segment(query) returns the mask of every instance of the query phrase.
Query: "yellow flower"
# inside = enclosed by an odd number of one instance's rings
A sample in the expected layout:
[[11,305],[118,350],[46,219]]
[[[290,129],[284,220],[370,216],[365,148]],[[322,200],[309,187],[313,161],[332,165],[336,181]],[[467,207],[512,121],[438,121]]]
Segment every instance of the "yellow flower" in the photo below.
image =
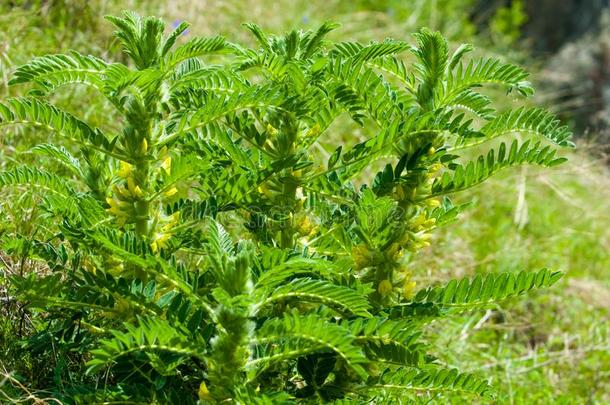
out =
[[435,173],[442,169],[443,165],[440,163],[436,163],[431,166],[430,171],[431,171]]
[[112,198],[108,197],[107,196],[106,201],[110,207],[108,211],[117,216],[125,216],[126,214],[122,209],[118,201]]
[[134,178],[131,176],[130,176],[126,179],[127,181],[127,187],[131,194],[133,195],[136,186]]
[[297,216],[296,221],[295,228],[299,234],[305,236],[310,234],[314,228],[314,225],[310,219],[306,214],[301,214]]
[[169,175],[171,168],[172,160],[171,156],[169,156],[165,158],[161,164],[161,166]]
[[140,151],[143,155],[144,154],[148,151],[148,143],[146,138],[143,138],[140,147]]
[[134,188],[133,193],[134,197],[141,198],[145,195],[144,194],[140,187],[136,185]]
[[258,187],[258,192],[264,195],[269,198],[273,197],[273,192],[270,188],[268,183],[265,182]]
[[168,190],[164,192],[164,196],[169,197],[170,197],[178,193],[178,189],[175,187],[173,187]]
[[114,186],[113,189],[114,193],[122,200],[129,199],[131,198],[131,194],[127,189],[126,187],[122,186]]
[[156,233],[154,238],[152,242],[151,243],[151,248],[153,252],[153,253],[157,253],[159,249],[161,249],[167,247],[167,243],[171,237],[173,235],[172,234],[168,232],[164,233],[157,232],[159,233]]
[[277,135],[278,131],[276,128],[275,128],[270,124],[268,124],[267,127],[267,131],[271,136]]
[[427,178],[430,179],[434,178],[438,172],[443,168],[442,164],[438,163],[434,163],[436,164],[431,165],[429,169],[428,168]]
[[426,220],[426,217],[424,212],[422,212],[416,217],[412,220],[411,225],[415,228],[416,228],[424,224]]
[[379,284],[378,287],[378,291],[382,296],[386,296],[393,290],[393,286],[391,282],[387,279],[383,279]]
[[437,199],[430,199],[426,201],[426,205],[431,208],[435,208],[439,206],[440,206],[440,201]]
[[321,130],[321,128],[319,124],[317,123],[306,133],[306,137],[315,137],[320,134]]
[[160,221],[164,223],[164,224],[161,229],[164,233],[166,233],[172,229],[178,222],[180,216],[180,212],[178,211],[171,215],[172,216],[166,217],[164,216],[162,220]]
[[427,233],[423,233],[417,236],[420,241],[428,241],[432,238],[432,234]]
[[389,259],[393,261],[398,261],[402,255],[401,248],[399,244],[395,242],[396,243],[392,243],[386,251],[386,254]]
[[416,282],[409,279],[407,279],[404,284],[403,287],[403,296],[406,298],[411,298],[414,292],[416,286]]
[[208,389],[206,384],[202,381],[199,387],[198,394],[199,399],[202,401],[211,400],[213,399]]
[[436,218],[431,218],[427,220],[426,221],[423,225],[427,228],[430,228],[436,224]]
[[436,151],[437,150],[433,147],[429,147],[431,148],[428,151],[428,155],[433,155]]
[[396,186],[395,191],[396,195],[399,200],[404,200],[406,196],[405,187],[402,185],[400,184]]
[[122,161],[120,161],[118,175],[122,178],[126,178],[131,174],[132,170],[132,165],[126,162]]
[[365,244],[361,244],[352,248],[352,255],[356,269],[362,269],[370,265],[372,257],[371,253],[368,248]]

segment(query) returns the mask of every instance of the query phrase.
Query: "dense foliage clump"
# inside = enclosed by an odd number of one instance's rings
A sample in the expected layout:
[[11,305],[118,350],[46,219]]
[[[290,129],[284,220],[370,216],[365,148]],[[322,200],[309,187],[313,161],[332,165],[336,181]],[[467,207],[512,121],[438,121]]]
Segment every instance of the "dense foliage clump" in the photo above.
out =
[[[422,288],[415,284],[410,263],[417,252],[430,244],[430,232],[456,218],[465,205],[454,205],[447,196],[476,185],[503,168],[524,164],[553,166],[562,162],[554,146],[571,146],[569,130],[545,109],[523,107],[499,113],[479,87],[490,83],[525,97],[533,92],[524,69],[490,58],[463,60],[472,48],[466,44],[451,52],[442,35],[425,29],[414,35],[415,44],[390,39],[368,44],[328,41],[326,35],[337,27],[329,22],[312,32],[293,31],[283,36],[269,36],[254,24],[246,25],[259,43],[250,49],[218,37],[196,38],[176,44],[188,25],[183,22],[165,37],[163,21],[126,12],[122,17],[108,17],[131,64],[112,63],[76,52],[39,57],[16,69],[11,84],[32,83],[29,97],[9,99],[0,104],[0,126],[29,125],[56,133],[58,141],[34,146],[33,151],[56,161],[62,170],[25,166],[0,172],[0,186],[33,185],[51,225],[34,240],[3,237],[3,248],[46,263],[46,271],[12,276],[12,294],[37,316],[36,331],[21,350],[37,354],[60,351],[75,362],[56,368],[52,394],[68,402],[84,403],[121,401],[171,403],[207,402],[250,403],[387,402],[447,391],[493,397],[493,389],[484,378],[441,366],[429,352],[421,330],[432,320],[546,287],[562,276],[546,269],[474,277]],[[122,118],[120,131],[95,127],[45,100],[47,95],[68,84],[88,85],[99,91]],[[363,142],[330,147],[346,117],[366,130]],[[66,372],[87,363],[85,374]],[[368,168],[383,168],[370,180]]]

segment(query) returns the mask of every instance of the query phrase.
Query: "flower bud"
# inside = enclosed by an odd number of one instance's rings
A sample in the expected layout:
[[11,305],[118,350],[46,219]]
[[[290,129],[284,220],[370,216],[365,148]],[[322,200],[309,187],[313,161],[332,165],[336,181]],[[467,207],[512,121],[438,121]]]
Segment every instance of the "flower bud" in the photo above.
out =
[[429,199],[426,201],[426,205],[431,208],[435,208],[440,206],[440,202],[438,199],[432,198],[434,199]]
[[128,189],[124,186],[113,186],[113,191],[118,198],[124,201],[131,199],[131,194]]
[[148,150],[148,142],[146,138],[143,138],[140,147],[140,153],[142,154],[146,154]]
[[429,228],[433,227],[436,223],[436,218],[431,218],[427,220],[426,220],[423,225],[424,227]]
[[171,156],[166,157],[161,164],[161,167],[169,174],[171,170],[171,166],[172,162]]
[[267,124],[267,131],[270,135],[274,136],[278,134],[278,130],[270,124]]
[[126,178],[131,174],[132,170],[132,165],[126,162],[122,161],[120,161],[118,175],[122,178]]
[[178,193],[178,189],[175,187],[173,187],[163,193],[165,197],[170,197]]
[[398,184],[395,189],[396,195],[399,200],[403,200],[406,196],[405,190],[403,185],[399,184]]
[[379,283],[378,288],[378,292],[383,296],[387,296],[393,290],[393,286],[391,282],[387,279],[384,279]]
[[409,279],[404,281],[403,290],[402,292],[404,297],[407,298],[411,298],[413,295],[416,286],[416,282]]
[[137,184],[134,188],[133,192],[133,196],[138,198],[142,198],[144,195],[143,191],[141,189]]
[[127,187],[130,192],[131,193],[133,194],[136,186],[134,178],[131,176],[130,176],[126,179],[127,181]]
[[372,257],[371,253],[366,245],[362,244],[352,247],[352,256],[354,261],[355,269],[359,270],[369,266],[372,262]]
[[386,255],[390,260],[395,262],[399,260],[402,255],[401,247],[399,243],[393,242],[386,251]]
[[321,130],[321,128],[319,124],[317,123],[306,133],[306,137],[316,137],[320,134]]
[[205,382],[202,381],[199,387],[198,394],[199,400],[204,401],[208,401],[213,399],[205,383]]
[[310,219],[306,214],[300,214],[296,219],[295,228],[299,234],[305,236],[309,235],[312,231],[314,227],[314,225]]

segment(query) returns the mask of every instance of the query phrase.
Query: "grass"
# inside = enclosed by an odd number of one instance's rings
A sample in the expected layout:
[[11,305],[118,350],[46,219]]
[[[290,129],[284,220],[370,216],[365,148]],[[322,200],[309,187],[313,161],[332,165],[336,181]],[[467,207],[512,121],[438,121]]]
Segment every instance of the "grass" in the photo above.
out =
[[610,283],[607,276],[610,266],[610,212],[607,205],[610,200],[610,177],[606,161],[593,159],[583,145],[578,152],[569,154],[570,162],[552,170],[524,169],[520,172],[506,172],[464,197],[474,197],[474,206],[464,214],[463,220],[446,227],[416,265],[422,282],[472,274],[546,267],[563,270],[566,274],[563,280],[547,292],[507,303],[498,308],[457,318],[432,326],[429,334],[436,339],[438,356],[444,363],[478,373],[489,373],[500,392],[499,402],[511,404],[530,403],[608,403],[610,396],[609,372],[610,348],[608,319],[610,307]]
[[[610,343],[608,339],[608,320],[610,312],[610,174],[607,162],[587,152],[596,146],[580,145],[577,152],[569,154],[570,163],[550,170],[525,169],[505,172],[471,193],[456,196],[457,200],[475,199],[473,206],[463,214],[462,220],[442,229],[431,246],[412,267],[421,285],[458,276],[546,267],[566,271],[566,277],[550,291],[510,302],[498,307],[433,324],[428,332],[435,342],[435,350],[440,362],[490,377],[500,392],[498,403],[515,404],[527,403],[598,404],[610,402]],[[422,25],[436,25],[455,39],[471,36],[471,29],[455,18],[440,19],[424,9],[421,1],[414,0],[392,12],[377,5],[374,11],[366,11],[366,1],[353,13],[340,1],[265,1],[225,2],[216,0],[143,3],[134,1],[99,1],[99,7],[81,8],[76,0],[61,0],[65,10],[57,14],[47,11],[36,13],[26,10],[14,10],[0,18],[0,97],[15,95],[5,85],[11,68],[35,54],[47,52],[63,52],[71,48],[94,53],[103,48],[110,35],[108,24],[80,24],[70,35],[52,30],[60,21],[66,29],[76,21],[98,21],[101,15],[125,9],[161,14],[170,21],[185,19],[193,22],[190,35],[221,32],[236,40],[243,40],[247,33],[238,25],[246,19],[279,31],[291,25],[310,26],[329,18],[342,21],[345,28],[339,33],[346,39],[400,37]],[[14,349],[18,329],[19,310],[12,304],[1,302],[0,307],[0,392],[35,403],[44,393],[31,392],[26,381],[33,381],[45,359],[20,359]],[[36,209],[36,201],[18,191],[2,191],[0,229],[18,230],[23,236],[39,232],[40,214]],[[31,132],[14,134],[3,131],[0,141],[0,168],[10,166],[15,160],[32,159],[25,151],[34,140],[47,135]],[[83,96],[90,106],[92,121],[108,110],[80,89],[67,91],[61,101],[67,104]],[[33,271],[32,263],[13,263],[0,251],[0,299],[3,295],[3,275],[10,271]],[[403,14],[409,7],[414,10],[406,20]],[[463,403],[464,398],[452,398],[453,403]],[[396,6],[401,2],[379,2]],[[11,401],[0,395],[0,402]]]

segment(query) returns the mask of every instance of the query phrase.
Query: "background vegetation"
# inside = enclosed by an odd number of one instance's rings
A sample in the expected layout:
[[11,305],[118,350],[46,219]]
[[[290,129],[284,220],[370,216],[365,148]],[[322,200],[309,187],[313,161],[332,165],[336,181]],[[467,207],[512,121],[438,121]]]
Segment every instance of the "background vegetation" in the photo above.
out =
[[[432,325],[428,333],[447,356],[441,361],[466,371],[487,373],[501,392],[499,403],[607,403],[610,399],[610,361],[607,318],[610,312],[610,172],[598,145],[581,141],[567,164],[551,170],[524,169],[499,176],[462,198],[476,200],[463,221],[447,226],[421,257],[412,270],[417,280],[423,283],[471,274],[545,267],[563,270],[568,274],[553,289],[499,308]],[[296,26],[310,28],[329,18],[343,24],[339,39],[401,38],[423,26],[440,30],[452,40],[465,40],[508,60],[540,65],[520,39],[520,29],[528,18],[520,1],[480,13],[474,0],[346,1],[257,0],[243,1],[173,1],[99,0],[84,2],[73,0],[14,0],[0,5],[0,96],[17,95],[5,85],[12,68],[39,54],[65,52],[70,49],[100,55],[110,42],[111,27],[100,17],[127,9],[161,16],[170,21],[192,21],[191,34],[220,33],[238,41],[252,41],[240,25],[244,21],[256,22],[268,30],[279,31]],[[35,264],[20,259],[20,245],[0,256],[0,403],[46,397],[28,384],[45,372],[44,359],[21,358],[14,343],[29,332],[27,314],[3,297],[7,287],[4,277],[13,272],[44,271]],[[27,240],[45,223],[31,195],[5,190],[0,209],[0,234],[20,234]],[[0,168],[9,168],[16,160],[38,159],[24,152],[43,135],[34,131],[10,131],[0,135]],[[87,103],[88,120],[94,124],[111,113],[107,105],[76,87],[56,101],[68,109]],[[548,104],[555,103],[554,93],[544,93],[538,96]],[[113,44],[114,53],[104,58],[118,58],[119,45]],[[346,127],[346,140],[359,134]]]

